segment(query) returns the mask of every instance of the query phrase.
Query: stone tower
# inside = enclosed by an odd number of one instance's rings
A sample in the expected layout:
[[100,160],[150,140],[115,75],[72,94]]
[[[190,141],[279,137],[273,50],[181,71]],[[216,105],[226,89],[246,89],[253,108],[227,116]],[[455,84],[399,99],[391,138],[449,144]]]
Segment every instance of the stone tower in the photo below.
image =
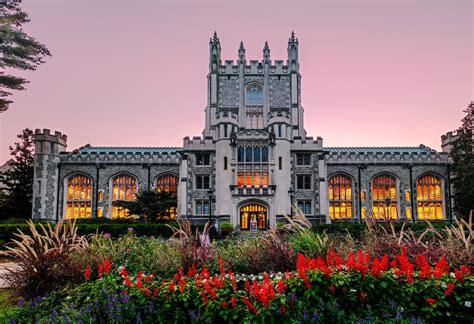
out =
[[60,153],[65,151],[67,146],[67,136],[56,131],[53,135],[49,129],[36,129],[35,134],[35,166],[34,173],[33,196],[32,219],[40,219],[57,220],[57,214],[58,188],[60,177]]

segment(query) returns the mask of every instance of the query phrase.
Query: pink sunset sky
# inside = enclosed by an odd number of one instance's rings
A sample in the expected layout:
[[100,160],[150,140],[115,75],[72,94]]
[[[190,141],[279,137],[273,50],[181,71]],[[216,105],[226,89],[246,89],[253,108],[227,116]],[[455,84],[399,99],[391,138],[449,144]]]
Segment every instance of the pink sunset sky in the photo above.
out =
[[221,41],[223,59],[236,59],[239,42],[243,39],[247,52],[247,59],[261,59],[264,42],[269,41],[272,59],[287,59],[286,48],[290,32],[294,29],[300,45],[300,71],[302,75],[302,101],[305,112],[305,126],[309,136],[323,136],[325,146],[416,146],[422,143],[436,149],[440,149],[440,135],[458,127],[465,108],[473,98],[473,6],[471,1],[402,0],[398,1],[249,1],[71,0],[23,0],[23,6],[33,20],[24,27],[27,32],[48,46],[53,56],[35,72],[25,74],[30,81],[27,92],[15,93],[10,110],[0,115],[0,164],[9,158],[8,146],[16,140],[15,136],[24,128],[48,128],[68,134],[68,151],[88,143],[98,146],[181,146],[183,137],[200,135],[204,124],[204,108],[206,104],[206,77],[208,70],[209,38],[216,29]]

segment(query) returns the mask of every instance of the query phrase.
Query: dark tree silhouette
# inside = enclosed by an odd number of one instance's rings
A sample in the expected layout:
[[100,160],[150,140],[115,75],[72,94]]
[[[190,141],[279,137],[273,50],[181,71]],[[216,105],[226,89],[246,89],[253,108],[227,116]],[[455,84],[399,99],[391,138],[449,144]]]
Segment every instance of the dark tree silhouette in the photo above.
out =
[[7,98],[12,94],[12,90],[20,91],[25,89],[24,85],[29,82],[25,78],[5,73],[5,69],[14,70],[35,70],[40,64],[44,63],[44,58],[51,55],[48,49],[42,44],[38,42],[32,37],[27,35],[22,29],[22,25],[30,21],[27,13],[22,10],[20,6],[21,0],[0,0],[0,112],[6,111],[13,101]]

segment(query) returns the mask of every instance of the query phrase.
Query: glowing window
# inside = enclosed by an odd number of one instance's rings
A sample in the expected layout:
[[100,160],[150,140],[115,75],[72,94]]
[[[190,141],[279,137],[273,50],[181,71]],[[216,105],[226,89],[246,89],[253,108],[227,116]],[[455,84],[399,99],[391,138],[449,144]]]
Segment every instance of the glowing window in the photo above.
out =
[[437,176],[433,175],[426,175],[417,179],[417,203],[418,219],[423,220],[440,220],[445,219],[444,210],[441,187],[441,178]]
[[410,191],[406,191],[405,194],[405,200],[406,202],[410,202],[411,200],[411,193]]
[[156,191],[162,192],[161,191],[177,194],[177,191],[179,181],[178,177],[174,175],[165,175],[157,178],[156,183]]
[[240,224],[241,230],[249,230],[253,228],[260,230],[266,230],[267,213],[267,209],[263,206],[259,204],[250,204],[244,206],[240,208]]
[[331,219],[345,219],[353,217],[353,209],[352,182],[351,178],[343,175],[337,175],[330,178],[328,182],[329,204],[329,213]]
[[373,217],[377,219],[382,219],[386,218],[393,219],[398,219],[398,208],[397,181],[395,177],[388,175],[381,175],[374,178],[372,182],[373,208]]
[[[155,187],[158,192],[164,191],[172,194],[175,195],[177,194],[179,179],[177,176],[173,175],[164,175],[157,178]],[[172,207],[166,211],[166,213],[163,218],[166,219],[176,219],[176,207]]]
[[412,219],[412,211],[411,207],[406,207],[406,218],[408,219]]
[[72,177],[67,180],[67,188],[66,211],[66,219],[77,218],[91,218],[92,196],[92,180],[90,177],[83,175],[77,175]]
[[138,186],[136,178],[130,175],[125,174],[121,174],[113,178],[112,182],[112,210],[111,217],[112,219],[121,218],[135,218],[135,215],[129,215],[128,209],[115,206],[113,204],[116,201],[132,201],[136,199],[137,190]]
[[245,172],[240,170],[237,174],[237,186],[240,187],[268,187],[269,183],[269,175],[267,171],[262,171],[264,172],[250,170],[250,171]]
[[365,201],[366,199],[366,192],[365,191],[361,191],[360,195],[361,201]]

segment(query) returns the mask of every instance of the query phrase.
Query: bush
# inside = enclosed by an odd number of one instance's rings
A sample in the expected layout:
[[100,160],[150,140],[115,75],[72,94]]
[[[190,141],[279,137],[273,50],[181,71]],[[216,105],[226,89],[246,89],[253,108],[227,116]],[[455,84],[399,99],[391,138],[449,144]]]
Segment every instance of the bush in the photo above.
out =
[[[202,323],[241,322],[283,322],[287,323],[316,322],[357,322],[361,320],[375,322],[396,322],[431,321],[468,323],[474,320],[471,310],[471,302],[474,295],[474,281],[468,268],[450,269],[442,258],[435,267],[428,266],[421,256],[419,264],[415,265],[409,262],[405,253],[399,254],[392,263],[388,258],[372,259],[362,251],[344,260],[331,251],[326,258],[315,259],[298,256],[297,271],[284,274],[238,275],[226,270],[221,264],[219,272],[212,276],[206,268],[198,272],[192,267],[188,273],[181,270],[173,276],[162,280],[148,273],[129,273],[124,269],[103,267],[100,280],[92,280],[72,289],[67,289],[26,304],[15,312],[14,319],[24,322],[165,322]],[[450,276],[450,271],[454,271],[455,277]]]
[[2,276],[5,281],[13,290],[14,297],[22,297],[26,299],[31,299],[35,297],[64,287],[67,282],[76,280],[81,274],[82,269],[72,262],[70,256],[73,252],[84,253],[88,245],[87,239],[77,235],[77,230],[73,222],[58,222],[53,229],[48,223],[47,228],[40,224],[40,231],[38,231],[32,221],[27,221],[28,225],[32,235],[24,234],[21,230],[14,234],[16,238],[13,242],[11,246],[7,246],[7,250],[0,254],[14,259],[16,263],[17,269],[9,270]]
[[331,245],[331,241],[328,236],[326,232],[321,233],[317,233],[310,230],[304,230],[290,236],[289,239],[290,246],[294,252],[303,254],[311,257],[315,257],[319,255],[325,255]]

